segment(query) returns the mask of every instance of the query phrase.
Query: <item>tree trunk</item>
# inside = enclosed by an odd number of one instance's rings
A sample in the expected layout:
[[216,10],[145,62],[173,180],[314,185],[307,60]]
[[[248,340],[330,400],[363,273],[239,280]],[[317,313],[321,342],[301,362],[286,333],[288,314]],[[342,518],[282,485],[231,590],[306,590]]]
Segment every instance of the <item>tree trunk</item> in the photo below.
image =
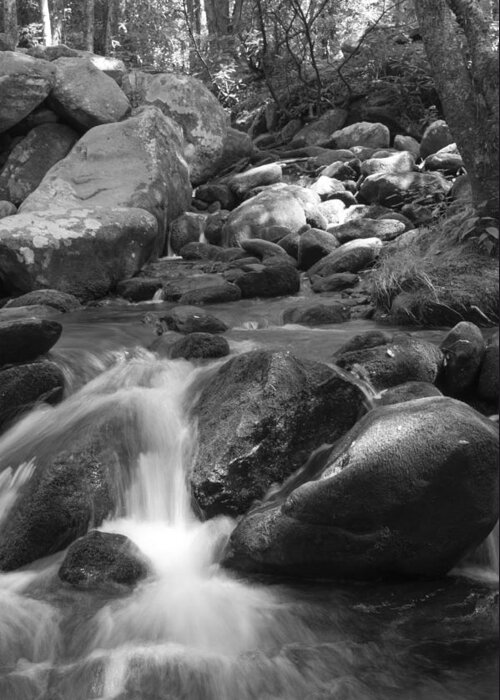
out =
[[235,0],[231,21],[231,29],[233,34],[237,34],[241,31],[242,27],[243,17],[243,12],[244,0]]
[[52,41],[54,45],[62,44],[64,40],[63,31],[64,33],[64,0],[52,0]]
[[113,40],[117,40],[118,32],[119,11],[120,9],[118,0],[108,0],[107,4],[106,13],[105,42],[104,40],[105,48],[105,54],[111,53],[114,49]]
[[199,36],[201,33],[201,11],[200,0],[186,0],[186,10],[191,29],[194,35]]
[[43,31],[43,41],[46,46],[52,46],[52,38],[51,21],[48,0],[40,0],[40,7],[42,23]]
[[16,0],[3,0],[3,30],[15,43],[17,46],[18,34],[17,9],[17,4]]
[[84,33],[85,39],[85,47],[87,51],[94,52],[94,0],[86,0],[85,7],[85,29]]
[[[476,0],[415,0],[415,8],[426,52],[432,71],[447,123],[455,139],[471,182],[474,206],[484,214],[498,218],[499,201],[498,188],[498,157],[499,153],[498,116],[498,92],[497,53],[491,49],[491,43],[488,39],[488,26]],[[469,56],[467,61],[463,54],[458,37],[457,21],[464,32]]]
[[208,34],[214,37],[223,37],[229,34],[229,20],[230,16],[229,9],[229,0],[204,0]]

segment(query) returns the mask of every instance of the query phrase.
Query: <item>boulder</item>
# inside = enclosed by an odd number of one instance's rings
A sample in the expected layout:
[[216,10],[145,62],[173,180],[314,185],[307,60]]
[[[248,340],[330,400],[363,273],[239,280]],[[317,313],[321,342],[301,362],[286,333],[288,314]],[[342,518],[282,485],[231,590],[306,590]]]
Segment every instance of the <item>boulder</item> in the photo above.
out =
[[[227,210],[227,216],[237,203],[237,198],[226,183],[217,183],[213,182],[211,183],[207,183],[196,188],[195,196],[197,200],[204,202],[209,205],[216,203],[220,204],[222,210]],[[220,211],[211,216],[222,213]]]
[[0,200],[0,219],[4,218],[8,216],[11,216],[17,213],[17,207],[11,202],[4,200]]
[[154,296],[157,291],[162,288],[162,281],[154,278],[140,277],[134,277],[119,281],[116,287],[116,294],[131,302],[139,302],[153,299]]
[[249,192],[255,187],[277,183],[282,181],[282,169],[280,165],[275,163],[272,163],[255,167],[230,177],[227,184],[232,192],[236,195],[241,198]]
[[314,276],[323,277],[327,277],[335,273],[346,272],[355,273],[370,267],[378,257],[382,243],[379,238],[370,238],[352,241],[342,245],[331,253],[320,260],[308,270],[308,276],[312,280]]
[[126,96],[114,80],[95,67],[89,59],[77,57],[62,57],[53,61],[50,65],[55,69],[54,82],[50,95],[49,102],[53,109],[59,114],[71,125],[80,130],[87,130],[99,125],[112,123],[120,121],[130,112],[131,106]]
[[360,160],[356,158],[345,161],[335,161],[323,168],[320,172],[321,175],[333,178],[343,182],[355,180],[359,177],[361,164]]
[[63,398],[64,384],[64,377],[62,371],[55,363],[47,361],[39,361],[35,363],[16,365],[0,371],[0,425],[3,429],[7,424],[24,413],[32,409],[34,405],[42,402],[52,404],[59,402]]
[[437,170],[449,175],[456,175],[458,171],[464,168],[463,160],[455,143],[453,143],[426,157],[424,164],[424,168],[427,170],[433,171]]
[[16,569],[40,558],[64,549],[76,539],[86,534],[90,526],[94,528],[115,511],[115,492],[113,484],[113,476],[117,479],[118,461],[113,450],[105,447],[90,436],[73,447],[71,451],[65,450],[53,456],[37,460],[34,473],[19,493],[0,531],[0,570],[7,571]]
[[27,307],[40,305],[49,307],[63,313],[74,311],[81,308],[81,304],[75,296],[53,289],[40,289],[9,300],[2,309],[13,309],[19,307]]
[[225,224],[230,215],[230,211],[223,209],[207,216],[204,229],[204,235],[208,243],[214,245],[222,245],[223,236],[222,232]]
[[193,332],[171,344],[169,351],[169,358],[174,359],[183,358],[187,360],[198,359],[213,359],[223,357],[229,355],[230,351],[229,345],[226,339],[220,336],[209,333],[201,332]]
[[225,280],[222,274],[214,273],[207,273],[196,271],[192,272],[188,269],[189,274],[182,274],[178,277],[174,279],[168,279],[164,282],[163,291],[163,298],[167,301],[178,301],[183,294],[192,290],[197,290],[202,288],[225,284]]
[[284,186],[277,190],[270,189],[259,194],[244,202],[230,213],[222,230],[222,245],[227,246],[237,246],[243,240],[251,238],[260,238],[262,231],[270,227],[278,226],[286,228],[291,233],[298,233],[312,220],[318,215],[324,222],[324,218],[319,214],[318,207],[321,198],[310,190],[296,186]]
[[487,344],[480,368],[477,386],[477,393],[480,399],[488,401],[496,401],[498,404],[499,392],[499,374],[500,370],[499,353],[499,335],[497,330]]
[[170,224],[169,243],[171,249],[173,253],[178,254],[185,245],[192,242],[199,242],[205,227],[207,216],[191,212],[185,212],[178,217]]
[[212,171],[216,174],[226,170],[237,163],[241,160],[249,160],[258,151],[249,135],[231,127],[228,127],[222,141],[222,151],[216,161],[212,165]]
[[486,344],[480,330],[474,323],[463,321],[455,325],[447,334],[441,343],[440,348],[444,356],[444,366],[442,376],[442,383],[445,393],[456,398],[461,398],[474,388],[478,379],[479,371],[486,349]]
[[425,130],[420,143],[420,157],[425,160],[430,155],[436,153],[447,145],[454,143],[454,139],[445,120],[436,120],[430,124]]
[[403,383],[382,391],[376,398],[376,405],[380,406],[385,405],[391,405],[428,397],[437,396],[442,396],[441,391],[435,386],[429,382],[415,381],[412,381]]
[[329,110],[323,114],[317,119],[303,127],[294,135],[294,140],[303,142],[307,145],[319,145],[327,141],[332,133],[342,128],[347,118],[348,112],[344,109],[336,107]]
[[383,577],[434,577],[444,575],[469,551],[480,544],[492,529],[498,517],[498,432],[490,422],[465,404],[449,398],[431,397],[371,410],[334,447],[321,477],[295,488],[282,505],[249,513],[233,532],[224,556],[224,564],[243,571],[284,574],[299,577],[321,577],[367,579]]
[[399,134],[395,136],[393,145],[395,150],[402,151],[406,151],[410,152],[413,156],[415,160],[419,159],[420,155],[420,145],[418,141],[411,136],[407,135],[401,135]]
[[307,270],[320,260],[339,247],[339,241],[334,234],[317,229],[312,228],[302,234],[299,239],[298,244],[298,262],[300,270]]
[[182,155],[183,143],[179,127],[166,117],[156,108],[150,107],[137,112],[134,116],[120,123],[102,125],[88,131],[66,157],[54,166],[44,178],[37,190],[26,199],[20,208],[20,212],[45,212],[50,221],[52,208],[91,210],[98,207],[112,208],[119,207],[141,208],[154,215],[158,223],[157,255],[163,253],[165,242],[165,227],[188,208],[191,197],[187,166]]
[[182,305],[198,305],[224,303],[233,301],[237,301],[242,298],[242,294],[238,285],[225,281],[211,286],[206,286],[186,292],[180,297],[179,302]]
[[277,244],[284,249],[287,254],[291,257],[298,261],[298,247],[300,239],[300,235],[297,233],[289,233],[279,240]]
[[330,199],[337,194],[346,193],[345,188],[343,183],[335,178],[324,175],[320,175],[310,186],[311,190],[319,195],[322,201]]
[[62,332],[62,327],[60,323],[51,320],[27,319],[23,320],[0,321],[0,366],[13,363],[30,361],[49,351],[58,340]]
[[225,332],[228,328],[227,324],[221,320],[210,314],[203,309],[195,306],[189,306],[188,305],[175,307],[160,317],[160,320],[165,323],[166,327],[170,330],[185,334],[196,333],[212,334]]
[[336,354],[334,360],[337,365],[343,369],[357,374],[367,381],[377,390],[385,389],[410,381],[422,381],[434,384],[438,378],[442,369],[444,357],[442,351],[433,344],[410,337],[400,337],[385,345],[379,345],[358,350],[354,350]]
[[38,186],[50,168],[66,156],[78,139],[76,132],[66,125],[53,123],[46,123],[32,129],[27,136],[18,143],[11,152],[7,161],[0,175],[0,199],[8,200],[17,206],[23,202]]
[[366,177],[360,187],[359,193],[363,200],[369,203],[377,203],[389,206],[397,206],[413,199],[426,197],[438,201],[442,200],[451,189],[451,185],[440,173],[434,172],[409,172],[392,174],[380,173]]
[[296,324],[314,327],[324,325],[342,323],[349,319],[349,312],[347,308],[339,303],[322,304],[315,302],[308,302],[310,303],[289,307],[283,312],[283,324]]
[[146,559],[139,548],[128,538],[124,535],[93,530],[71,544],[58,571],[58,577],[63,581],[78,589],[87,590],[97,589],[104,590],[127,589],[134,586],[148,575],[150,567]]
[[26,55],[19,52],[9,51],[1,51],[0,56],[0,73],[2,77],[1,90],[2,98],[0,104],[0,134],[19,122],[44,101],[53,86],[54,78],[54,68],[50,63]]
[[344,148],[349,149],[354,146],[361,146],[371,148],[387,148],[390,144],[390,133],[388,127],[380,123],[364,122],[357,122],[332,133],[331,139],[334,143],[336,148],[340,149]]
[[337,225],[330,225],[327,230],[331,234],[337,239],[341,245],[350,241],[376,237],[383,241],[388,241],[393,240],[405,231],[405,225],[401,222],[382,219],[372,219],[367,217]]
[[[133,276],[153,256],[158,236],[158,227],[155,217],[142,209],[125,208],[61,209],[55,207],[47,211],[20,214],[0,220],[0,255],[0,277],[6,289],[13,293],[25,292],[41,288],[51,288],[71,294],[84,301],[102,297],[122,279]],[[10,258],[7,253],[16,257]]]
[[183,259],[189,261],[214,260],[214,261],[221,260],[223,255],[223,250],[221,247],[202,242],[194,241],[185,244],[178,252]]
[[340,291],[355,286],[360,281],[360,277],[352,273],[345,272],[341,273],[335,273],[326,277],[318,277],[312,280],[311,288],[316,293],[331,292]]
[[251,256],[254,256],[260,259],[273,256],[274,257],[278,256],[288,260],[290,256],[286,253],[282,247],[277,244],[267,240],[255,239],[241,240],[241,248]]
[[343,223],[346,210],[344,202],[337,198],[333,198],[320,203],[318,207],[319,212],[324,216],[327,222],[327,225]]
[[371,158],[364,161],[361,166],[361,174],[367,176],[379,173],[403,173],[412,171],[415,165],[415,160],[413,155],[407,151],[392,153],[384,157],[375,155]]
[[292,295],[298,292],[300,288],[300,276],[296,269],[288,264],[277,264],[266,266],[245,272],[234,281],[241,291],[241,298],[253,298],[260,297],[262,298]]
[[[355,351],[382,345],[386,345],[392,342],[394,337],[394,334],[387,331],[377,330],[370,330],[352,336],[336,350],[333,356],[334,358],[348,352]],[[409,334],[405,334],[409,337]]]
[[195,498],[208,516],[224,513],[233,515],[245,512],[255,498],[261,498],[274,482],[280,483],[304,463],[311,451],[327,440],[331,442],[347,431],[364,411],[362,393],[358,387],[321,363],[300,360],[287,352],[257,350],[239,355],[225,363],[206,383],[193,409],[193,416],[198,422],[199,449],[190,477]]

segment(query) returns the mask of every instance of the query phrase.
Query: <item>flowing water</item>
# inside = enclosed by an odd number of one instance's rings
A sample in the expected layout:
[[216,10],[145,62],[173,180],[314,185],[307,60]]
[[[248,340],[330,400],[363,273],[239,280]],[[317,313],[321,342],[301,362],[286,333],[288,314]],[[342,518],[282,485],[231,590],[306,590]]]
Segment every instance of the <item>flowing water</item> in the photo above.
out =
[[[324,581],[304,583],[236,575],[219,568],[220,552],[236,523],[225,517],[202,522],[194,514],[185,478],[196,450],[196,426],[188,422],[189,411],[208,369],[182,360],[162,360],[144,348],[153,340],[151,329],[140,321],[145,312],[165,307],[148,304],[131,306],[113,305],[64,316],[64,332],[53,355],[64,371],[69,393],[60,406],[37,408],[0,437],[0,529],[17,496],[36,469],[37,461],[67,448],[111,420],[133,465],[123,465],[120,516],[103,523],[99,530],[127,535],[149,559],[152,573],[131,592],[81,592],[61,582],[56,575],[65,552],[49,557],[18,571],[0,575],[0,700],[279,700],[489,700],[497,697],[497,634],[495,612],[498,584],[498,528],[484,546],[443,581],[389,584],[335,584]],[[334,350],[354,333],[375,326],[367,322],[352,322],[320,330],[279,326],[279,307],[273,302],[242,302],[213,310],[233,327],[228,336],[233,354],[258,347],[291,349],[299,356],[329,361]],[[305,469],[312,476],[322,456],[319,452]],[[442,334],[422,331],[419,335],[435,341]]]

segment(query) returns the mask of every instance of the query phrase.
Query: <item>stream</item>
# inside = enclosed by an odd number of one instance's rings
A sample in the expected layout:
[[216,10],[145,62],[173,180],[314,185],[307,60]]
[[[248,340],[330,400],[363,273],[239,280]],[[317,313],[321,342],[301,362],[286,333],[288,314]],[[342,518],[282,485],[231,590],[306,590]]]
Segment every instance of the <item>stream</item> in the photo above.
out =
[[[121,484],[122,517],[104,522],[98,529],[127,535],[151,561],[153,573],[129,593],[79,591],[60,581],[57,575],[64,551],[11,573],[0,574],[0,700],[491,700],[498,697],[498,634],[495,604],[498,598],[498,527],[479,550],[441,580],[376,583],[298,582],[285,579],[244,576],[222,569],[217,562],[236,521],[222,516],[202,523],[193,512],[186,479],[196,448],[196,426],[188,422],[189,407],[210,364],[160,359],[146,348],[155,338],[152,328],[141,321],[146,313],[157,313],[174,305],[165,303],[124,304],[118,301],[60,316],[64,331],[51,356],[63,369],[68,389],[64,401],[57,406],[36,408],[0,437],[0,526],[41,453],[63,448],[110,417],[120,421],[125,440],[142,446],[132,479]],[[280,318],[287,299],[259,301],[250,300],[209,307],[209,311],[231,326],[226,335],[233,355],[256,348],[286,349],[301,357],[331,363],[331,354],[353,334],[379,327],[372,321],[352,321],[319,329],[281,325]],[[411,330],[417,337],[438,343],[444,331]]]

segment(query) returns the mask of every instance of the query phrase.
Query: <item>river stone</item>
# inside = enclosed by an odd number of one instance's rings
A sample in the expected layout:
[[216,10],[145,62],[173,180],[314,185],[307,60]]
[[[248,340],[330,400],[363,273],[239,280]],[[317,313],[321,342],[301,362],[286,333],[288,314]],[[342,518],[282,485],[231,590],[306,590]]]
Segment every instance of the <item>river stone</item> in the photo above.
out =
[[260,259],[273,256],[273,258],[277,256],[287,260],[292,256],[289,256],[282,247],[277,244],[267,240],[255,239],[241,240],[241,248],[251,256],[254,256]]
[[158,289],[162,288],[162,281],[154,278],[140,277],[131,278],[122,280],[116,285],[116,294],[132,302],[139,302],[153,299],[154,296]]
[[320,260],[339,247],[339,242],[334,234],[317,229],[311,228],[300,236],[298,243],[298,262],[300,270],[307,270]]
[[393,221],[382,219],[372,219],[367,217],[358,219],[337,225],[330,225],[327,230],[330,234],[334,235],[340,244],[343,244],[353,240],[371,238],[376,237],[383,241],[392,241],[405,231],[405,225],[399,221]]
[[[370,330],[352,336],[336,350],[333,356],[336,357],[348,352],[374,347],[382,345],[386,345],[392,342],[394,338],[394,334],[388,331],[376,330]],[[405,334],[409,337],[409,334]]]
[[425,169],[433,171],[438,170],[449,175],[456,175],[458,171],[464,167],[463,160],[458,150],[457,145],[454,143],[446,146],[435,153],[430,155],[425,159],[424,164]]
[[222,230],[230,214],[229,210],[223,209],[207,216],[206,218],[204,230],[204,235],[208,243],[214,245],[222,245]]
[[360,277],[358,275],[351,273],[345,272],[343,273],[335,273],[326,277],[322,277],[314,278],[311,282],[312,289],[315,293],[319,293],[339,291],[355,286],[360,281]]
[[388,127],[380,123],[364,122],[357,122],[334,132],[331,136],[331,140],[335,142],[335,147],[340,149],[345,148],[349,149],[354,146],[362,146],[372,148],[385,148],[389,147],[390,141],[390,133]]
[[58,402],[63,398],[64,384],[64,377],[62,371],[54,362],[40,361],[35,363],[16,365],[0,371],[0,426],[4,427],[9,422],[23,413],[32,409],[34,404],[43,402],[53,404]]
[[120,121],[130,112],[131,106],[126,96],[114,80],[95,67],[89,59],[77,57],[62,57],[52,61],[51,66],[55,68],[54,84],[50,94],[49,102],[54,111],[59,114],[70,124],[80,130],[87,130],[99,125],[112,123]]
[[436,120],[430,124],[425,130],[420,143],[420,157],[425,160],[428,156],[437,152],[448,145],[454,143],[454,139],[445,120]]
[[289,352],[258,350],[242,354],[226,362],[206,383],[193,409],[193,416],[198,422],[199,449],[190,478],[195,498],[209,517],[223,513],[234,515],[246,512],[254,499],[261,498],[274,482],[280,483],[305,462],[310,452],[327,440],[332,442],[347,431],[364,411],[362,392],[356,385],[341,377],[332,369],[320,363],[297,359]]
[[438,172],[408,172],[390,174],[380,173],[366,177],[360,187],[359,194],[368,203],[377,203],[389,206],[397,206],[409,200],[431,196],[438,200],[443,198],[451,190],[451,184]]
[[207,287],[212,287],[219,284],[224,285],[225,281],[224,277],[220,274],[216,273],[202,273],[196,274],[192,273],[186,276],[182,275],[176,279],[166,280],[163,287],[163,297],[165,301],[177,301],[187,292]]
[[351,158],[350,160],[344,161],[335,161],[323,168],[320,172],[321,175],[333,178],[343,182],[353,180],[357,180],[360,174],[361,161],[356,158]]
[[346,207],[344,202],[337,198],[333,198],[320,203],[318,207],[319,211],[325,218],[328,225],[333,224],[338,224],[343,223]]
[[41,319],[28,319],[24,320],[0,321],[0,366],[16,362],[26,362],[48,352],[58,340],[62,332],[62,325],[56,321]]
[[79,301],[74,295],[69,294],[53,289],[40,289],[20,296],[14,299],[9,300],[2,309],[11,309],[19,307],[28,307],[36,305],[44,305],[55,309],[63,313],[74,311],[82,307]]
[[442,370],[444,357],[442,351],[433,344],[410,337],[399,336],[388,344],[335,354],[334,362],[341,368],[359,375],[366,380],[376,389],[384,389],[410,381],[422,381],[434,384]]
[[300,235],[297,233],[288,233],[276,243],[283,248],[288,255],[298,261],[298,248],[300,239]]
[[396,173],[412,171],[415,164],[415,160],[412,154],[406,151],[392,153],[384,157],[375,155],[371,158],[364,161],[361,166],[361,174],[367,176],[379,173]]
[[160,255],[164,249],[166,226],[188,208],[191,197],[187,166],[182,156],[183,144],[179,127],[161,114],[158,109],[150,107],[142,110],[123,122],[98,126],[86,133],[67,156],[52,168],[35,191],[22,204],[20,212],[45,212],[50,221],[52,208],[91,210],[100,207],[110,209],[118,207],[141,208],[154,215],[158,223],[158,236],[155,252]]
[[165,323],[166,327],[170,330],[185,334],[196,333],[224,333],[228,328],[226,323],[201,308],[194,306],[182,305],[184,306],[177,306],[167,312],[160,317],[160,320]]
[[201,332],[193,332],[171,344],[169,351],[169,358],[174,359],[183,358],[187,360],[196,359],[213,359],[223,357],[229,355],[230,351],[229,345],[226,339],[220,336],[209,333]]
[[174,254],[180,254],[181,249],[186,245],[193,242],[199,242],[204,230],[207,217],[204,215],[191,212],[185,212],[174,220],[170,225],[169,240],[170,248]]
[[487,344],[481,365],[478,380],[477,389],[477,393],[480,398],[487,401],[494,401],[498,402],[499,394],[499,374],[500,370],[499,353],[499,334],[497,330]]
[[193,241],[185,244],[179,251],[179,255],[185,260],[189,261],[212,260],[220,260],[222,256],[223,250],[221,247],[206,243],[197,241]]
[[64,124],[46,123],[32,129],[27,136],[14,147],[0,175],[0,199],[6,199],[18,206],[36,189],[50,168],[67,155],[78,139],[77,133],[72,129]]
[[310,186],[310,189],[319,195],[322,201],[326,201],[339,194],[346,193],[345,188],[343,183],[335,178],[324,175],[320,175]]
[[0,248],[8,249],[16,256],[14,260],[3,255],[0,249],[0,277],[6,289],[19,292],[42,288],[50,288],[72,294],[82,301],[103,297],[120,280],[134,275],[152,256],[157,240],[157,221],[151,214],[141,209],[126,208],[62,209],[51,207],[49,211],[22,213],[0,220]]
[[336,107],[325,112],[317,119],[303,127],[295,134],[294,141],[299,140],[303,142],[307,145],[319,145],[327,141],[332,133],[342,128],[348,116],[348,110]]
[[118,479],[119,463],[115,452],[89,437],[69,450],[60,452],[52,458],[46,457],[36,464],[35,471],[18,495],[0,531],[0,570],[9,571],[66,548],[71,542],[87,533],[89,527],[96,527],[115,510],[113,477]]
[[289,307],[283,312],[283,324],[296,324],[314,327],[322,325],[342,323],[349,319],[349,312],[347,308],[340,303],[323,304],[315,302],[311,302],[307,304]]
[[431,397],[378,408],[369,412],[332,449],[328,465],[319,479],[304,484],[293,491],[281,506],[254,512],[244,517],[232,534],[224,558],[225,565],[242,571],[285,574],[297,577],[320,577],[367,579],[396,576],[443,576],[469,551],[483,541],[498,520],[498,433],[492,423],[465,404],[450,398]]
[[220,283],[212,286],[207,286],[185,292],[179,299],[180,305],[198,305],[224,303],[241,300],[242,295],[239,286],[228,281],[224,281]]
[[54,81],[54,67],[46,61],[37,59],[18,52],[10,51],[1,51],[0,57],[1,92],[0,111],[0,134],[19,122],[46,99],[51,89]]
[[398,134],[394,138],[394,149],[401,151],[407,151],[411,153],[416,161],[420,156],[420,145],[418,141],[411,136]]
[[486,344],[479,328],[474,323],[463,321],[454,326],[447,334],[440,345],[445,360],[442,378],[442,383],[446,394],[458,398],[462,397],[475,387],[486,348]]
[[227,210],[227,213],[235,207],[237,203],[237,200],[235,196],[231,191],[228,185],[224,183],[210,182],[197,187],[195,195],[197,200],[200,200],[208,204],[220,203],[221,207],[221,210]]
[[266,185],[270,185],[282,181],[282,169],[280,165],[275,163],[271,163],[261,166],[255,167],[241,173],[238,173],[230,177],[227,183],[232,192],[236,194],[238,197],[242,197],[255,187]]
[[300,288],[300,276],[296,269],[288,264],[274,264],[246,272],[235,280],[236,285],[241,289],[241,298],[270,297],[274,297],[292,295],[298,292]]
[[6,308],[6,306],[0,308],[0,321],[6,321],[32,319],[52,319],[62,313],[62,312],[55,308],[44,304],[32,304],[24,306],[20,306],[12,308]]
[[17,207],[11,202],[4,200],[0,200],[0,219],[4,218],[8,216],[11,216],[17,213]]
[[376,405],[391,405],[417,399],[435,396],[442,396],[441,391],[434,385],[428,382],[418,381],[410,381],[392,387],[381,392],[376,398]]
[[93,589],[110,590],[124,587],[129,588],[134,586],[149,574],[149,566],[141,550],[128,538],[124,535],[93,530],[71,544],[58,571],[58,577],[63,581],[77,588],[85,590]]
[[359,240],[351,241],[342,245],[331,253],[320,260],[308,270],[308,275],[311,280],[314,276],[327,277],[335,273],[346,272],[355,273],[367,268],[376,260],[379,254],[382,243],[379,238],[370,238]]
[[253,155],[258,154],[258,149],[256,149],[252,140],[248,134],[231,127],[228,127],[223,138],[222,145],[222,151],[215,162],[212,165],[212,169],[215,174],[219,173],[238,163],[241,159],[249,160]]

